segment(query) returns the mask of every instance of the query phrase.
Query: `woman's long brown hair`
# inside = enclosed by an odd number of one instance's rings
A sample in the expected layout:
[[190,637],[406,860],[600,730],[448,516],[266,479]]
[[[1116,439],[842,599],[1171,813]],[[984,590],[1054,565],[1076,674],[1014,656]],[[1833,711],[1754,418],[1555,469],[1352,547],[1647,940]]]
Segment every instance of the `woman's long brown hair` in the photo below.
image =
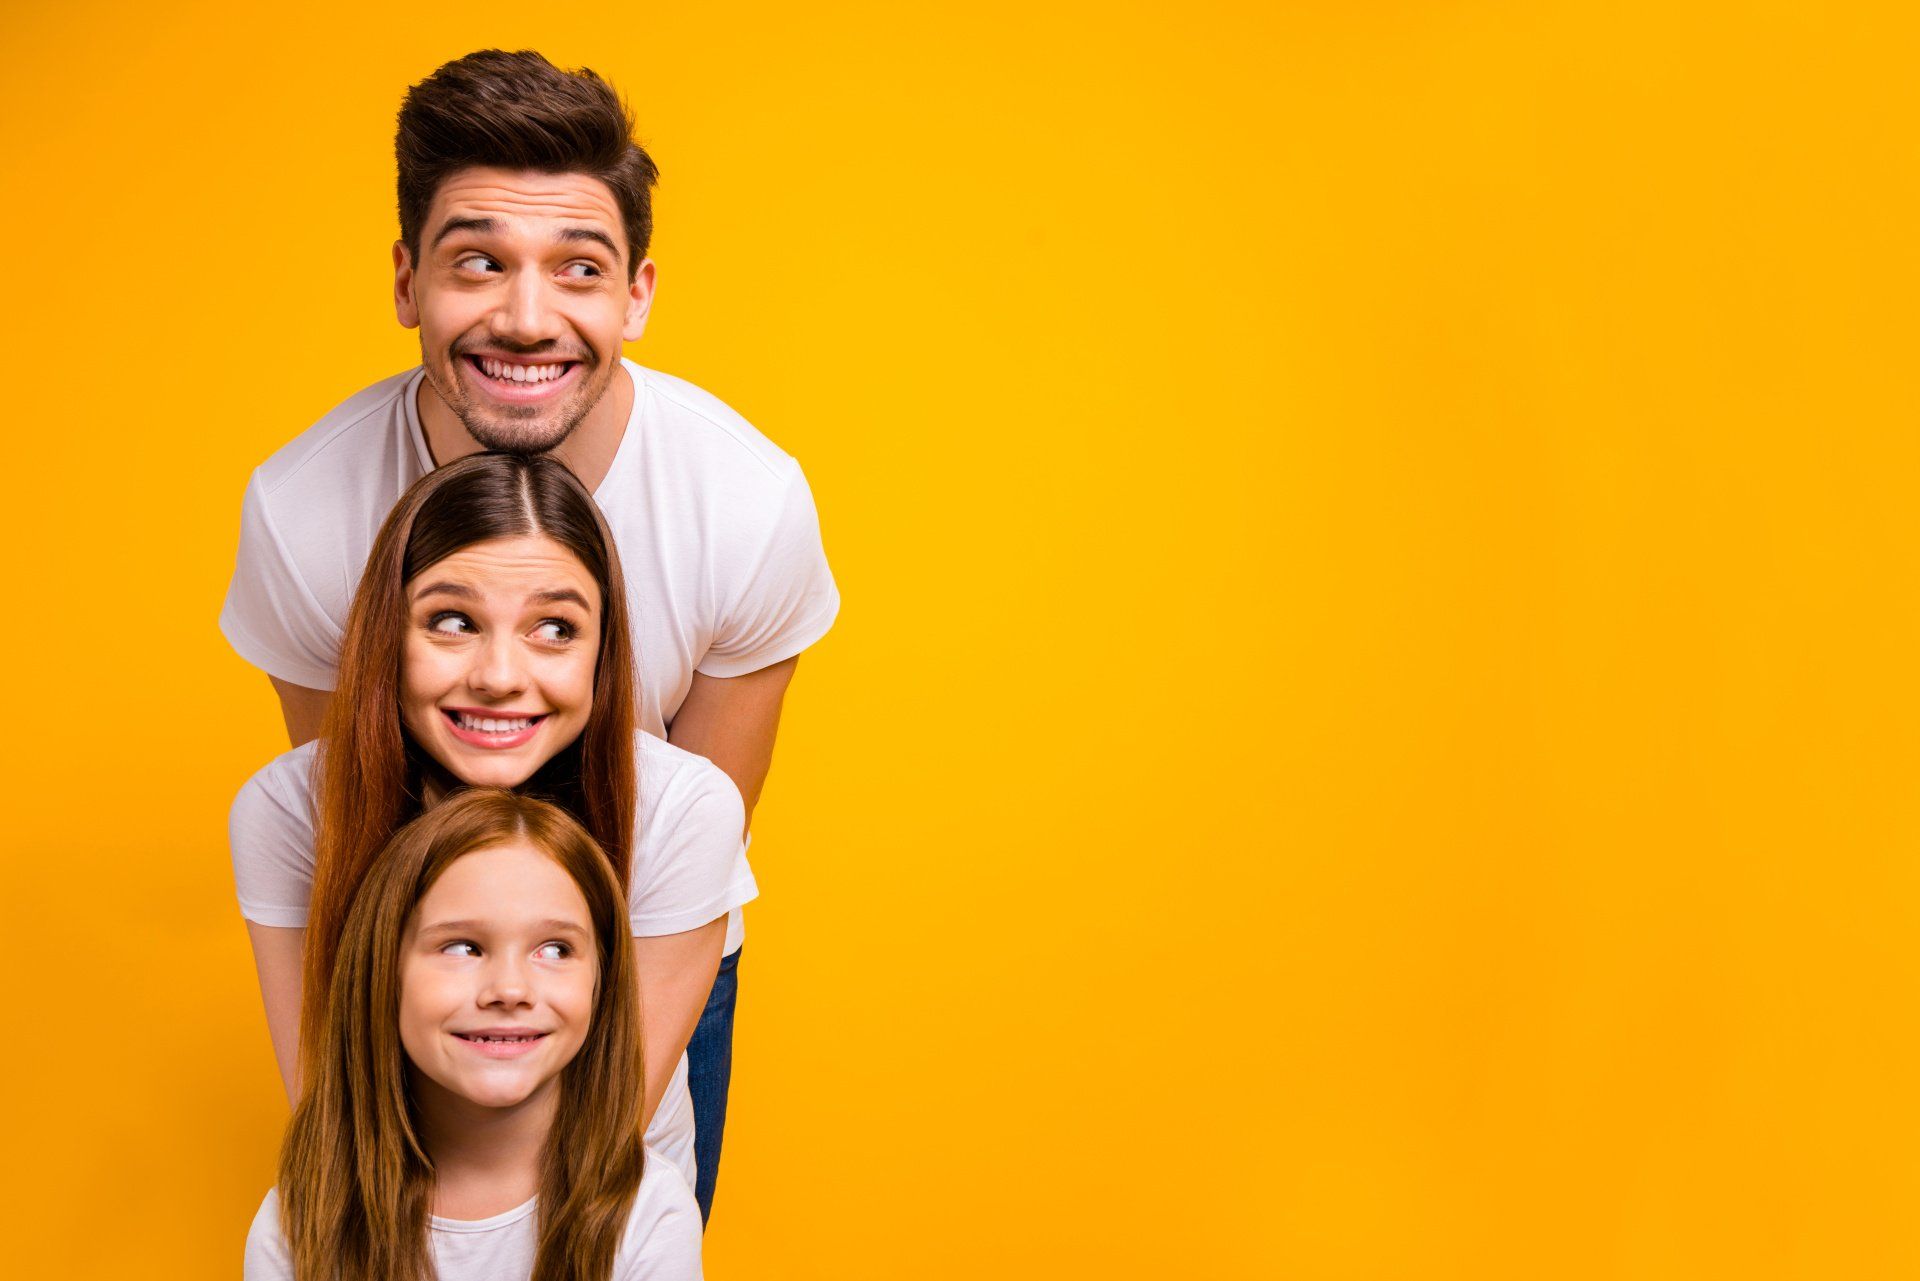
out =
[[478,787],[458,794],[405,826],[377,853],[343,923],[338,953],[304,1090],[284,1140],[278,1181],[282,1223],[298,1281],[422,1281],[433,1276],[427,1239],[434,1173],[416,1126],[408,1091],[408,1064],[398,1028],[405,937],[416,906],[447,867],[467,853],[524,842],[557,862],[580,888],[589,908],[599,969],[591,1017],[581,1048],[560,1074],[555,1118],[544,1147],[538,1182],[539,1246],[531,1281],[607,1281],[643,1174],[641,1024],[625,895],[608,860],[583,828],[555,805],[503,790]]
[[601,593],[600,639],[590,716],[578,740],[560,753],[520,789],[554,799],[577,817],[608,856],[624,893],[629,881],[636,809],[633,649],[628,628],[625,587],[612,535],[593,498],[565,466],[551,457],[482,452],[455,461],[416,480],[390,512],[378,533],[349,613],[340,659],[339,683],[328,708],[316,765],[315,874],[304,947],[300,1061],[308,1066],[317,1043],[336,950],[351,902],[376,853],[422,806],[423,753],[411,746],[401,724],[400,677],[409,617],[405,586],[424,570],[464,548],[496,538],[543,535],[574,554],[594,578]]

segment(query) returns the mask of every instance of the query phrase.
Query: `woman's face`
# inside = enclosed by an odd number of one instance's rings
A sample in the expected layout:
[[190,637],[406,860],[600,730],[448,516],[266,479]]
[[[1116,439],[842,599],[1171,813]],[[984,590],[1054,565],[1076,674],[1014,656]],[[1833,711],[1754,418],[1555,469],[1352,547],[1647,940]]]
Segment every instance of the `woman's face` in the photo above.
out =
[[413,912],[402,948],[399,1028],[418,1101],[427,1106],[457,1100],[484,1107],[516,1107],[546,1092],[582,1046],[591,1019],[599,967],[590,911],[579,887],[557,861],[521,841],[460,856],[431,886]]
[[585,566],[566,548],[544,535],[495,539],[471,545],[423,570],[405,586],[409,614],[400,680],[402,721],[416,743],[459,780],[470,785],[518,786],[582,733],[590,716],[602,613],[599,589]]

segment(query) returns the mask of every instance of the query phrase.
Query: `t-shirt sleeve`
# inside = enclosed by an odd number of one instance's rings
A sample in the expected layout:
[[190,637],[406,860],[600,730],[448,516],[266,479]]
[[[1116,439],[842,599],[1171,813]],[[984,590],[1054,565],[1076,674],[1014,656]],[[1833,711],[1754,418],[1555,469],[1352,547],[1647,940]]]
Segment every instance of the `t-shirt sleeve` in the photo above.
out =
[[310,590],[290,549],[276,527],[258,471],[249,482],[243,502],[240,539],[235,569],[220,617],[220,628],[238,654],[249,662],[281,680],[321,691],[335,688],[340,629]]
[[649,1149],[646,1160],[646,1170],[615,1262],[614,1281],[700,1281],[703,1276],[701,1254],[702,1228],[697,1201],[679,1169]]
[[277,1213],[277,1190],[270,1190],[252,1222],[245,1246],[243,1281],[294,1281],[295,1272]]
[[[748,864],[742,835],[746,815],[740,794],[726,774],[706,760],[691,756],[662,783],[662,794],[640,837],[640,851],[630,889],[630,923],[634,936],[649,937],[678,933],[705,925],[757,896],[757,887]],[[642,787],[654,782],[643,765]]]
[[803,472],[794,464],[764,543],[750,553],[752,558],[720,621],[719,628],[696,670],[712,677],[732,677],[756,671],[802,652],[827,632],[839,610],[839,594],[825,557],[816,509]]
[[237,794],[230,812],[229,836],[236,889],[243,917],[257,924],[276,927],[305,927],[312,887],[314,855],[312,816],[304,788],[290,788],[288,775],[300,767],[287,765],[284,758],[257,773]]

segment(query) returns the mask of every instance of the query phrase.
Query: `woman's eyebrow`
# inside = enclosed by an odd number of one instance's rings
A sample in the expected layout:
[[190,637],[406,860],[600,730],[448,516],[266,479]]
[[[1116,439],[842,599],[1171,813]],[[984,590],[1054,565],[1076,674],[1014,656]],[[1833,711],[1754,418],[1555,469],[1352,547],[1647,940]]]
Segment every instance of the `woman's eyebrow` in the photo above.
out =
[[471,588],[462,584],[446,581],[442,581],[424,585],[414,593],[415,601],[431,594],[444,594],[465,599],[478,599],[478,593]]
[[569,588],[551,589],[535,593],[530,599],[538,603],[559,603],[564,602],[576,604],[583,609],[591,609],[590,603],[579,591]]

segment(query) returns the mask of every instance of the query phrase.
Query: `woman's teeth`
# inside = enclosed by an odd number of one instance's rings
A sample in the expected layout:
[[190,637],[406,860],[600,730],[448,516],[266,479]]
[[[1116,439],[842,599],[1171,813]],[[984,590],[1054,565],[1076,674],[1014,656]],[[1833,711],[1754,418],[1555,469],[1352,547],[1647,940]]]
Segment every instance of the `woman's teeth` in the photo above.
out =
[[523,383],[535,383],[553,380],[561,376],[567,369],[567,363],[524,365],[513,364],[482,357],[477,359],[483,371],[492,378]]
[[507,719],[476,717],[463,713],[454,713],[455,721],[461,728],[471,732],[490,733],[512,733],[522,731],[531,727],[537,718],[527,717]]

